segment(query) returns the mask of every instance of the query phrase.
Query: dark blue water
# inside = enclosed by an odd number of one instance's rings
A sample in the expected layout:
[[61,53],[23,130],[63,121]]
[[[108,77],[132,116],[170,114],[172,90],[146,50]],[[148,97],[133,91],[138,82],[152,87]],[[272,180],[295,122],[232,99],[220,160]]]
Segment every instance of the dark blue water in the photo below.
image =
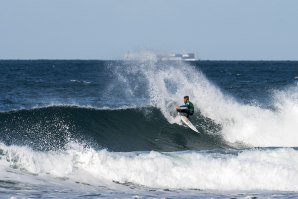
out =
[[220,87],[227,92],[231,93],[234,96],[245,103],[249,103],[256,100],[264,104],[268,104],[268,96],[270,96],[274,90],[278,90],[283,89],[296,83],[298,78],[298,73],[297,66],[298,62],[286,61],[276,61],[272,62],[268,61],[202,61],[196,65],[207,75],[208,79],[212,80]]
[[[118,100],[121,95],[121,89],[115,89],[106,94],[110,84],[117,80],[117,75],[113,74],[111,67],[125,67],[125,63],[118,61],[67,61],[38,60],[34,61],[0,61],[1,82],[1,110],[6,111],[24,108],[28,108],[39,105],[46,105],[52,103],[75,103],[87,105],[102,106],[109,106],[113,107],[125,104],[137,103],[138,99],[132,102]],[[207,76],[209,80],[215,83],[218,87],[243,101],[248,102],[258,100],[265,103],[266,99],[273,89],[281,89],[296,82],[298,77],[297,62],[276,62],[231,61],[202,61],[190,63],[200,70]],[[136,97],[144,97],[141,93]]]
[[[240,197],[283,197],[288,198],[297,196],[298,186],[297,142],[298,114],[298,62],[256,61],[202,61],[194,62],[116,61],[46,60],[8,60],[0,62],[0,174],[0,189],[3,197],[15,196],[26,197],[110,197],[131,197],[135,196],[153,197],[194,198],[198,196],[205,198]],[[199,131],[200,135],[182,125],[175,111],[175,104],[181,104],[184,95],[188,95],[195,106],[195,114],[190,119]],[[157,171],[145,168],[148,164]],[[170,174],[162,170],[167,167]],[[52,190],[59,190],[55,196]],[[72,186],[78,187],[74,193]],[[178,183],[174,183],[171,179],[175,179]],[[224,191],[223,195],[218,193]]]

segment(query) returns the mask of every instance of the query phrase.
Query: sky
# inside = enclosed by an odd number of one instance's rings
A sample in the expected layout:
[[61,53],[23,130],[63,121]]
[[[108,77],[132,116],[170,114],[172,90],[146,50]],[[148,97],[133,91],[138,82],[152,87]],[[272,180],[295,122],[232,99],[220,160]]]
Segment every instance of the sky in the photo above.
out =
[[122,59],[125,53],[129,52],[150,51],[158,54],[163,53],[195,52],[197,58],[204,60],[298,60],[298,0],[292,0],[25,0],[0,0],[0,59]]

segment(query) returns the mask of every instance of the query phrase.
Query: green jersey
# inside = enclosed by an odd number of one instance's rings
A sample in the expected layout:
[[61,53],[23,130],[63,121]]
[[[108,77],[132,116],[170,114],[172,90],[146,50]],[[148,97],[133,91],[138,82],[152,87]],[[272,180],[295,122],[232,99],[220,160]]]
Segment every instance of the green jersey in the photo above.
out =
[[185,109],[186,108],[193,112],[194,112],[194,105],[189,101],[187,102],[183,105],[179,106],[183,109],[184,108]]

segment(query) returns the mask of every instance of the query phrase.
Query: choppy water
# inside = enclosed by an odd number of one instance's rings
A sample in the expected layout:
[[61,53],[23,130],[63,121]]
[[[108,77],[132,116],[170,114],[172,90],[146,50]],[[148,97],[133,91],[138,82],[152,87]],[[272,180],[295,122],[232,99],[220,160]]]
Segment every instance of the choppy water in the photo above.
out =
[[[298,88],[298,62],[255,62],[233,61],[161,62],[152,59],[140,59],[140,61],[82,61],[74,60],[0,61],[0,197],[22,197],[45,198],[49,197],[70,198],[82,197],[97,198],[103,197],[114,198],[255,198],[298,198]],[[175,105],[183,103],[183,95],[188,95],[195,106],[195,114],[191,117],[191,121],[201,133],[197,134],[182,125],[175,111]]]

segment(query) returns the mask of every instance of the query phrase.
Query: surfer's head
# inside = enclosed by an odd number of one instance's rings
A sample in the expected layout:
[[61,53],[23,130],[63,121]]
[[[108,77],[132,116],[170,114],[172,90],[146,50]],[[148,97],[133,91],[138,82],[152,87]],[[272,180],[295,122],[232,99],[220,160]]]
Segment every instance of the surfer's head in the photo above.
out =
[[188,102],[189,100],[189,96],[184,96],[184,103]]

